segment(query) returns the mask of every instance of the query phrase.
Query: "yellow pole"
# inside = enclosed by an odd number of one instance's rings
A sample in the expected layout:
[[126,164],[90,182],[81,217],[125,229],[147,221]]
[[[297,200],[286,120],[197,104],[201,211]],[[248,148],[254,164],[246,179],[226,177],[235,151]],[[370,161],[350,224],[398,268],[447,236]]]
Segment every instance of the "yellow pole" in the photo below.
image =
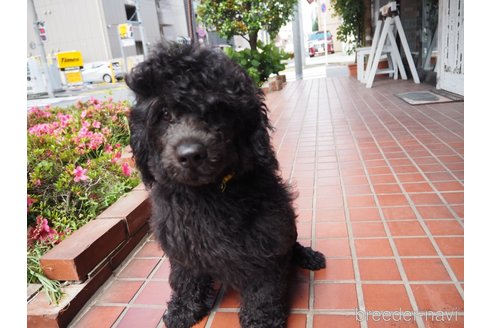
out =
[[116,83],[116,80],[114,72],[113,65],[112,61],[110,61],[110,67],[112,82],[110,83]]

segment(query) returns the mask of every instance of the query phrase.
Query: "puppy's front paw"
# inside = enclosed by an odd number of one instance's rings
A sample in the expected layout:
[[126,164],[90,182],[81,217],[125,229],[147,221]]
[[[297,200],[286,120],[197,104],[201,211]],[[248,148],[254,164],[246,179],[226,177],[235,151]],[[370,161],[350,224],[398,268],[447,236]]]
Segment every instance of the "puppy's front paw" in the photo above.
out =
[[189,328],[200,321],[204,317],[208,314],[210,308],[203,306],[199,306],[195,304],[192,306],[179,305],[172,301],[168,303],[168,308],[163,316],[164,322],[167,328]]
[[163,318],[166,327],[169,328],[187,328],[191,327],[195,323],[188,320],[191,318],[186,318],[188,317],[183,314],[185,313],[176,313],[178,312],[173,310],[171,314],[168,310],[164,313]]

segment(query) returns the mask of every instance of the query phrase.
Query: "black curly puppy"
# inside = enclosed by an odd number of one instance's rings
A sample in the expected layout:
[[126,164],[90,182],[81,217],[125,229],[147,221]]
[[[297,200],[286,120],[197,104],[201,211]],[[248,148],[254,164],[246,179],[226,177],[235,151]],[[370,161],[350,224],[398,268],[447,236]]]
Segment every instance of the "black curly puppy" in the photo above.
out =
[[285,327],[289,308],[287,293],[292,264],[315,271],[326,266],[324,255],[297,244],[296,215],[292,206],[293,194],[281,178],[269,135],[270,126],[263,96],[242,68],[230,60],[221,51],[187,45],[169,44],[158,46],[147,60],[136,66],[126,78],[126,82],[136,95],[136,103],[130,113],[131,145],[136,163],[145,184],[150,189],[153,207],[151,220],[153,231],[171,263],[170,284],[173,291],[164,320],[168,328],[190,327],[209,313],[211,307],[207,300],[212,290],[212,281],[217,280],[239,291],[241,295],[240,323],[242,327]]

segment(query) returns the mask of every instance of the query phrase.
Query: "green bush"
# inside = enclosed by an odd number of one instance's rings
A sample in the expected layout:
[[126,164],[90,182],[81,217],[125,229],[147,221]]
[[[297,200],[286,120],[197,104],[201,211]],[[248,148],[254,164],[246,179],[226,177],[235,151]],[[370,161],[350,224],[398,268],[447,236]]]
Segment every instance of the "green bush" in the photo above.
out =
[[119,161],[123,148],[129,144],[129,131],[127,117],[129,109],[127,102],[114,102],[110,98],[102,102],[92,99],[66,109],[56,108],[33,108],[28,112],[27,149],[28,153],[27,174],[27,202],[28,282],[42,283],[53,302],[60,298],[60,285],[45,278],[39,265],[39,258],[56,244],[96,216],[121,196],[135,187],[139,182],[138,174],[125,163]]
[[364,16],[365,8],[363,0],[332,0],[331,3],[335,15],[339,16],[342,20],[342,22],[338,28],[336,34],[338,40],[347,44],[348,45],[347,52],[348,55],[355,53],[357,48],[363,46],[365,37],[364,34]]
[[264,44],[260,41],[258,41],[258,50],[245,49],[241,51],[235,51],[230,48],[225,49],[226,54],[233,60],[244,68],[259,88],[272,74],[277,74],[285,69],[286,64],[282,61],[289,59],[290,55],[281,49],[276,47],[273,43],[268,44]]

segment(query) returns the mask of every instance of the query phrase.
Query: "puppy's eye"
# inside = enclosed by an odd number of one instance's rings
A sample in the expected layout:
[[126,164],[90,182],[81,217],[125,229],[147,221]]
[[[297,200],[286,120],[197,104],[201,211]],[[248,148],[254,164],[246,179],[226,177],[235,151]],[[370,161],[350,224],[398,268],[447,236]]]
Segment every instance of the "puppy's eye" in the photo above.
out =
[[164,111],[163,116],[163,118],[165,121],[172,122],[173,119],[171,113],[167,111]]

